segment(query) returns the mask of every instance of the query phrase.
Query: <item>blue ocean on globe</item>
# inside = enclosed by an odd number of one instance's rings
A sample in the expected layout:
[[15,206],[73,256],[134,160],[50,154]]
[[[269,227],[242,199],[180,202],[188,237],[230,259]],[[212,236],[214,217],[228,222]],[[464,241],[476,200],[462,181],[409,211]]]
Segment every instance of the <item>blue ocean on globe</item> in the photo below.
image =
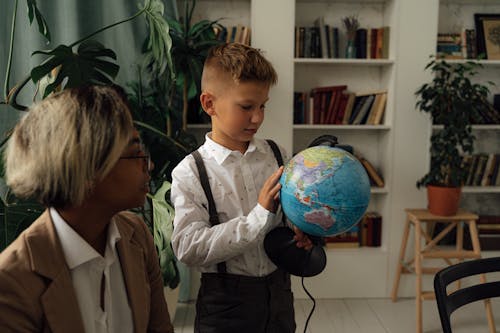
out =
[[280,180],[281,186],[280,198],[283,211],[287,218],[296,226],[303,231],[311,235],[324,237],[336,235],[345,232],[358,223],[366,211],[370,198],[370,183],[367,173],[357,158],[343,149],[327,146],[315,146],[304,150],[295,155],[285,167]]

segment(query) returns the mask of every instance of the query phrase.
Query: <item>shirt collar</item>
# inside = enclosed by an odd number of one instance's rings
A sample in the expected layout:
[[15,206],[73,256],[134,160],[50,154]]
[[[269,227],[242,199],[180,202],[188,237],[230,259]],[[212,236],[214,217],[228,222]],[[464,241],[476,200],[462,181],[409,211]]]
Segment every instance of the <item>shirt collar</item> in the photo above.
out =
[[[234,151],[227,148],[212,140],[211,138],[212,132],[208,132],[205,136],[206,141],[204,146],[206,147],[208,153],[213,156],[216,161],[221,166],[229,156],[234,153],[240,154],[240,152]],[[266,151],[264,145],[264,140],[257,140],[253,137],[244,155],[246,155],[255,152],[255,151],[265,153]]]
[[[76,231],[71,228],[57,211],[52,206],[49,211],[63,250],[66,261],[68,265],[69,269],[73,269],[83,264],[96,258],[100,258],[102,256],[80,236]],[[122,238],[113,218],[108,227],[105,255],[105,260],[107,264],[113,262],[116,255],[115,243]]]

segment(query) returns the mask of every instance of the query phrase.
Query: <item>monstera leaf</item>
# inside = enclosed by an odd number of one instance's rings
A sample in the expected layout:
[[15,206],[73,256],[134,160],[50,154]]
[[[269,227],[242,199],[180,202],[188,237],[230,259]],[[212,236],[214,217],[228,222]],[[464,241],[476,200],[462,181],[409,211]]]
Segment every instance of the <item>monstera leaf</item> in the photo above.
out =
[[[160,75],[164,73],[167,68],[171,69],[173,68],[171,55],[170,51],[172,46],[172,40],[169,34],[169,25],[163,16],[164,12],[164,6],[162,2],[157,0],[146,0],[144,6],[146,20],[149,27],[149,35],[146,46],[147,56],[147,62],[153,65]],[[172,69],[170,72],[172,80],[175,76],[175,73]]]
[[31,25],[33,23],[33,19],[36,18],[37,23],[40,34],[41,34],[47,39],[47,43],[51,41],[51,37],[50,33],[49,28],[43,16],[39,10],[36,4],[36,0],[27,0],[28,13],[28,17]]
[[36,51],[32,54],[42,54],[52,56],[42,64],[32,69],[31,74],[31,78],[35,83],[47,75],[49,75],[54,69],[59,68],[58,73],[54,81],[47,86],[43,94],[44,98],[62,84],[64,79],[68,78],[64,88],[69,88],[81,86],[85,84],[95,83],[110,84],[118,73],[119,69],[118,65],[102,58],[110,58],[116,61],[116,54],[110,49],[105,48],[101,43],[93,40],[87,40],[78,45],[77,53],[73,53],[72,48],[65,45],[59,45],[55,49],[48,51]]
[[154,195],[148,195],[152,202],[153,212],[153,232],[154,242],[158,253],[160,264],[160,269],[162,273],[164,284],[173,289],[176,288],[179,283],[179,273],[176,263],[176,259],[171,246],[171,237],[173,230],[174,208],[166,201],[166,196],[170,189],[171,185],[169,182],[165,181],[163,184]]

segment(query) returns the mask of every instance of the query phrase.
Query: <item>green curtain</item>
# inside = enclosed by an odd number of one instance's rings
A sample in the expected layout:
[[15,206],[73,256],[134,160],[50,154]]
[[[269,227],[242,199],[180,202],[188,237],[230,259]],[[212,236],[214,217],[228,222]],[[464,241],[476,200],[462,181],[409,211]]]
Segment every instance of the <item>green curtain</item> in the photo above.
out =
[[[44,49],[52,49],[60,44],[69,44],[98,29],[126,18],[137,12],[139,4],[143,4],[143,1],[117,0],[66,0],[36,1],[38,7],[47,21],[51,33],[52,41],[49,45],[38,32],[36,23],[30,26],[27,13],[27,0],[19,0],[18,5],[14,41],[14,50],[10,84],[11,88],[28,75],[31,69],[40,63],[42,57],[31,56],[32,51]],[[136,78],[136,72],[134,64],[139,61],[141,47],[147,31],[146,21],[140,16],[134,20],[115,27],[94,37],[117,53],[117,61],[120,69],[116,82],[123,85],[128,81]],[[3,101],[4,91],[4,82],[8,58],[8,52],[14,6],[14,0],[1,0],[0,49],[0,90]],[[0,105],[0,134],[2,139],[5,134],[16,122],[20,113],[5,105]],[[19,99],[23,105],[31,105],[35,89],[35,85],[31,84],[24,89]],[[163,0],[165,7],[165,17],[177,17],[177,8],[175,0]]]

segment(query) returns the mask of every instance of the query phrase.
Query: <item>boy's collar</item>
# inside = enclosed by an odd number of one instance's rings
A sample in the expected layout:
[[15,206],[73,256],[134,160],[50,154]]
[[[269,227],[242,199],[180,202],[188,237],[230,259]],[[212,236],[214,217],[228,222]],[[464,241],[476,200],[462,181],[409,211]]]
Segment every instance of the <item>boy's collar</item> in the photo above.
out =
[[[205,135],[206,142],[205,144],[207,149],[214,158],[220,166],[233,152],[233,150],[227,148],[216,142],[212,140],[211,135],[211,131]],[[266,152],[264,145],[264,141],[253,138],[250,142],[245,154],[254,152],[255,151],[262,152]]]

